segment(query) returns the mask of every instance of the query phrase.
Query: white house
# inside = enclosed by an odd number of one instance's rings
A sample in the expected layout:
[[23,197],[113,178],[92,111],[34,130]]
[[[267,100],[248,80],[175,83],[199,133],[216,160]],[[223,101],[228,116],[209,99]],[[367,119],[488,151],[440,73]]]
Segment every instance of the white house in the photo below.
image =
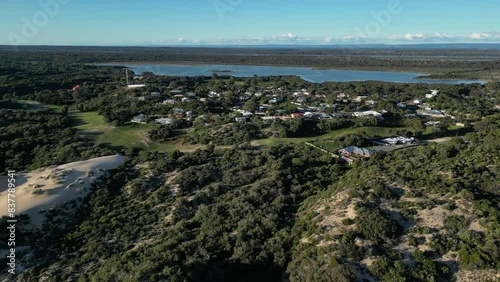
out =
[[439,94],[439,91],[437,90],[431,90],[431,93],[430,94],[426,94],[426,96],[424,96],[428,99],[431,99],[435,97]]
[[171,124],[173,121],[173,119],[169,118],[158,118],[160,119],[156,119],[155,121],[160,124],[167,125]]
[[383,114],[375,111],[367,111],[363,112],[356,112],[352,114],[356,117],[368,117],[372,116],[377,118],[382,119]]
[[415,140],[413,137],[409,138],[401,137],[401,136],[399,137],[383,139],[382,141],[386,143],[391,145],[404,144],[410,144],[415,142]]

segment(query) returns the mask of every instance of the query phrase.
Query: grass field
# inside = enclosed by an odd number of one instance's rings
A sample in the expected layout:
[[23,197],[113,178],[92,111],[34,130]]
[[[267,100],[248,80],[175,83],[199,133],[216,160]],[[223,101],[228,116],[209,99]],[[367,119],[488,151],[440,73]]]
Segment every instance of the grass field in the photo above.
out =
[[325,134],[319,136],[302,138],[270,138],[258,140],[253,141],[252,144],[259,145],[274,145],[296,143],[301,143],[319,141],[329,139],[333,137],[345,135],[353,133],[365,133],[370,136],[377,136],[388,137],[396,135],[397,131],[401,129],[397,128],[374,127],[361,127],[357,128],[351,128],[335,130]]
[[74,121],[75,128],[86,137],[92,139],[97,144],[107,144],[117,149],[134,147],[154,151],[172,151],[178,148],[176,145],[170,144],[161,144],[151,141],[147,136],[147,132],[155,127],[155,125],[142,125],[136,124],[118,127],[113,126],[105,121],[103,116],[101,116],[96,112],[83,112],[71,111],[70,114]]

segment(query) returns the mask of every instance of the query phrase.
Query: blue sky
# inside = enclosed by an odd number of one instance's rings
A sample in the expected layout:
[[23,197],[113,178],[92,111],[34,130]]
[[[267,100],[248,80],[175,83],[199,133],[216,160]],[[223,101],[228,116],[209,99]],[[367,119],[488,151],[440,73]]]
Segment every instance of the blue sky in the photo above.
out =
[[500,6],[498,0],[348,0],[302,0],[151,0],[147,1],[113,0],[2,0],[0,6],[0,44],[24,45],[28,44],[73,45],[222,45],[302,44],[403,43],[472,42],[500,42]]

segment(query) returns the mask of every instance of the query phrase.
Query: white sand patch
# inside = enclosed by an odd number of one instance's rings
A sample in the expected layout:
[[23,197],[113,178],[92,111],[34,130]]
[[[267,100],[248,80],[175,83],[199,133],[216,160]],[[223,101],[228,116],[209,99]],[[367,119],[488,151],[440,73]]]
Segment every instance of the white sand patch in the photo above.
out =
[[424,226],[430,228],[443,229],[445,225],[444,220],[447,216],[451,214],[451,212],[445,209],[440,206],[439,206],[432,209],[425,209],[418,212],[417,216],[418,220],[417,220],[420,226]]
[[469,230],[486,233],[488,230],[488,229],[480,225],[479,220],[473,220],[470,225]]
[[[96,178],[104,174],[105,170],[117,168],[126,158],[120,155],[114,155],[105,157],[98,158],[40,169],[27,173],[19,174],[16,180],[16,190],[15,194],[16,206],[16,214],[25,213],[30,216],[33,226],[41,227],[46,215],[40,211],[49,209],[55,205],[61,205],[67,202],[86,196],[90,191],[90,187]],[[0,180],[1,185],[0,190],[0,201],[2,208],[8,200],[8,195],[6,181],[6,177],[2,176]],[[8,212],[6,208],[0,209],[0,216],[7,216]]]

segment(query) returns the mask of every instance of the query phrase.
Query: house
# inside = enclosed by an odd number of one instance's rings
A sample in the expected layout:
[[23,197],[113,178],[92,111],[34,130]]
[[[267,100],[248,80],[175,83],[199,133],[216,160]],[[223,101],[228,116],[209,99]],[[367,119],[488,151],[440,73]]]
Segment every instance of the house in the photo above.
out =
[[177,95],[181,95],[184,93],[180,90],[172,90],[171,89],[170,94],[174,96]]
[[439,121],[429,121],[424,124],[427,126],[434,126],[440,123]]
[[246,123],[247,119],[246,117],[236,117],[235,120],[236,122],[241,123]]
[[439,94],[439,91],[437,90],[431,90],[431,93],[430,94],[426,94],[426,96],[424,96],[428,99],[431,99],[435,97]]
[[160,124],[167,125],[171,124],[173,121],[173,119],[169,118],[158,118],[160,119],[156,119],[155,121]]
[[148,116],[143,114],[138,115],[140,116],[135,116],[131,121],[132,123],[136,123],[145,124],[147,123]]
[[411,144],[415,142],[415,140],[413,137],[409,138],[407,138],[399,136],[399,137],[383,139],[384,140],[381,140],[387,144],[391,145],[404,144]]
[[248,117],[253,115],[253,113],[249,111],[239,109],[239,110],[236,111],[238,112],[245,117]]
[[175,100],[173,99],[167,99],[163,101],[162,104],[167,105],[171,105],[175,104]]
[[174,115],[179,116],[183,116],[185,112],[185,110],[180,108],[176,108],[175,110],[174,108]]
[[196,93],[194,92],[187,92],[186,95],[187,97],[194,98],[196,97]]
[[273,121],[277,119],[275,116],[265,116],[260,118],[264,121]]
[[314,114],[311,112],[305,112],[303,116],[306,118],[310,118],[308,119],[313,118],[314,118]]
[[281,102],[281,98],[277,97],[275,97],[267,102],[271,103],[269,104],[273,104],[280,103]]
[[371,117],[371,116],[375,117],[379,119],[383,119],[383,114],[375,111],[367,111],[363,112],[356,112],[352,114],[356,117]]
[[438,110],[428,110],[430,111],[425,111],[421,114],[424,116],[428,116],[436,118],[441,118],[447,116],[444,113]]
[[208,96],[212,98],[218,98],[222,95],[219,93],[214,91],[210,91]]
[[161,97],[161,93],[159,92],[152,92],[149,94],[153,97]]
[[347,157],[351,156],[355,156],[368,158],[369,157],[374,153],[377,152],[374,150],[352,146],[340,150],[339,153],[343,156]]
[[318,116],[319,119],[332,119],[332,116],[328,114],[324,113],[320,113]]

